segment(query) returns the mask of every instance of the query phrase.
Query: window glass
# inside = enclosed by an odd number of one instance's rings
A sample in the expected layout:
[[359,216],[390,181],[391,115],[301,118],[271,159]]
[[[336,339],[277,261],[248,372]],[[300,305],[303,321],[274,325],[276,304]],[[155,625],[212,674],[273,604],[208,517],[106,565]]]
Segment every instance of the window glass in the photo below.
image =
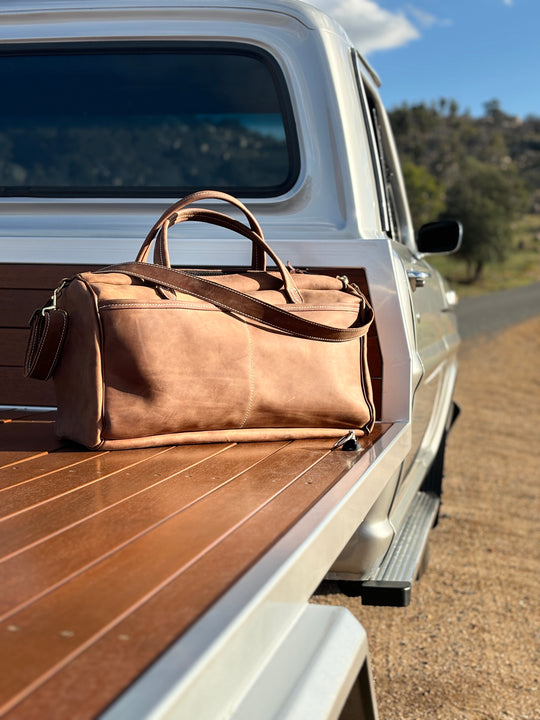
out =
[[393,185],[395,180],[395,174],[389,162],[388,155],[385,149],[384,129],[380,119],[376,100],[369,90],[362,81],[361,70],[359,66],[360,60],[355,56],[356,63],[355,67],[364,119],[368,132],[376,179],[382,228],[388,236],[396,240],[401,240],[401,233],[398,221],[398,214]]
[[0,115],[0,195],[124,195],[174,196],[205,187],[252,195],[276,195],[290,188],[298,175],[298,153],[288,98],[279,67],[270,56],[249,46],[233,46],[216,43],[205,47],[190,45],[119,45],[106,48],[63,46],[47,50],[10,48],[0,51],[0,85],[3,94]]

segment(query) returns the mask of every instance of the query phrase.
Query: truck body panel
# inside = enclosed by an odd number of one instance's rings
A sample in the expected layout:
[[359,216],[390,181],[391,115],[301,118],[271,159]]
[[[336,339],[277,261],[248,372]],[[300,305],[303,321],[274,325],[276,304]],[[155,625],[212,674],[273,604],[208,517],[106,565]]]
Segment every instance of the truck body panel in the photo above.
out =
[[[23,80],[32,76],[32,67],[59,57],[69,91],[77,94],[70,66],[96,68],[99,62],[124,73],[122,82],[139,89],[115,104],[113,80],[102,78],[117,116],[91,120],[101,133],[91,151],[99,158],[104,137],[120,138],[126,102],[141,133],[161,121],[162,108],[190,107],[183,121],[200,162],[213,154],[211,134],[237,133],[237,156],[223,157],[227,171],[215,183],[233,184],[241,167],[245,184],[236,193],[257,217],[273,250],[294,268],[363,277],[376,318],[373,339],[378,351],[378,432],[365,452],[351,454],[350,467],[316,503],[247,570],[108,710],[104,717],[248,717],[255,703],[267,708],[266,717],[300,717],[315,698],[319,717],[336,717],[352,688],[363,687],[366,717],[376,717],[364,631],[347,613],[306,604],[325,576],[355,586],[375,581],[398,543],[405,543],[411,514],[445,439],[450,422],[459,340],[451,292],[417,249],[397,152],[387,116],[377,93],[378,80],[338,24],[309,5],[291,0],[218,2],[119,0],[108,2],[22,0],[4,3],[0,11],[0,65],[8,60]],[[0,402],[4,408],[52,406],[51,394],[15,394],[10,379],[22,364],[19,298],[41,298],[42,284],[27,279],[54,265],[101,266],[134,259],[140,243],[163,209],[188,190],[199,189],[193,176],[161,181],[159,164],[147,166],[157,180],[138,180],[129,163],[154,138],[150,132],[138,146],[135,133],[127,139],[118,181],[91,181],[93,169],[82,161],[69,182],[73,157],[63,157],[68,137],[86,137],[85,112],[70,114],[67,101],[56,119],[45,94],[60,92],[61,83],[43,77],[44,93],[28,101],[22,81],[0,115],[5,124],[1,160],[5,179],[0,187],[0,257],[4,266],[0,300],[7,310],[2,335],[6,342],[0,370],[5,386]],[[204,224],[189,224],[169,237],[172,262],[183,267],[200,268],[250,265],[250,243]],[[154,77],[157,91],[143,73],[162,62],[194,62],[195,56],[204,59],[207,85],[200,109],[191,106],[197,74]],[[277,96],[264,107],[253,106],[250,75],[224,75],[229,59],[256,64]],[[68,128],[48,171],[61,180],[52,182],[33,159],[44,149],[43,131]],[[430,491],[427,510],[414,510],[423,547],[439,498]],[[281,159],[274,180],[265,180],[272,153],[241,154],[251,142],[272,146]],[[28,130],[37,150],[26,166],[16,153],[21,125]],[[334,665],[333,654],[342,643],[345,659],[330,686],[321,687],[321,669]],[[97,83],[85,78],[90,96],[107,109]],[[2,446],[5,466],[25,459]],[[212,61],[227,92],[212,86]],[[184,135],[163,154],[172,156],[184,143]],[[317,626],[320,630],[310,646],[304,640]],[[84,108],[83,93],[73,99],[76,108]],[[87,158],[82,142],[72,154]],[[218,104],[233,108],[228,119]],[[249,186],[250,169],[258,180]]]

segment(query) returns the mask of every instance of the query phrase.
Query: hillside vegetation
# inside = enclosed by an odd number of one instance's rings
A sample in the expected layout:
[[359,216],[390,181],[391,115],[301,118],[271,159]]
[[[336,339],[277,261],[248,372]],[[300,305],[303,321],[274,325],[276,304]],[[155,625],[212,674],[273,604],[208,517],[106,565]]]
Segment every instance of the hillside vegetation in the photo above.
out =
[[442,99],[436,104],[402,105],[389,113],[400,155],[415,227],[439,217],[452,217],[462,221],[464,228],[463,246],[458,256],[435,261],[451,281],[492,289],[540,280],[540,117],[532,116],[522,119],[503,113],[497,100],[486,103],[483,116],[475,118],[460,110],[456,101]]

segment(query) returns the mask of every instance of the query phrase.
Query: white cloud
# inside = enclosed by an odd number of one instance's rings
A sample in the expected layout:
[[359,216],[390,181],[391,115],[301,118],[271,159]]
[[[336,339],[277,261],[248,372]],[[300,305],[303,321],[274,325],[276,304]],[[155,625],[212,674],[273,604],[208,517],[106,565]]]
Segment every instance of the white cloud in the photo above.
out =
[[412,16],[417,23],[423,27],[428,28],[434,26],[446,27],[452,25],[452,19],[438,17],[418,8],[413,5],[407,5],[407,13]]
[[418,30],[402,12],[391,12],[380,7],[375,0],[310,0],[312,4],[318,7],[337,20],[345,29],[357,47],[363,54],[398,47],[418,38],[420,34]]
[[515,0],[503,0],[504,4],[508,6],[512,6],[514,1]]
[[419,24],[425,27],[429,27],[434,25],[438,23],[437,18],[433,15],[429,13],[408,4],[407,8],[408,12],[414,17]]

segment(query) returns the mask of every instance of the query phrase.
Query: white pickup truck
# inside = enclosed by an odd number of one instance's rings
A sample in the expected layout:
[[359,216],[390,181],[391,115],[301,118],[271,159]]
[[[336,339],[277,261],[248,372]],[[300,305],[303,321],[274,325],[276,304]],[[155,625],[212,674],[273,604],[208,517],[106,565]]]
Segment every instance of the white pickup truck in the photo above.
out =
[[[19,587],[1,608],[11,665],[0,700],[7,717],[281,718],[377,717],[370,689],[365,632],[345,609],[309,605],[309,598],[323,578],[337,580],[344,593],[361,595],[364,603],[407,605],[425,553],[427,537],[439,513],[445,440],[457,412],[452,400],[458,343],[454,294],[425,258],[434,253],[449,253],[459,248],[460,228],[456,222],[434,222],[413,232],[397,153],[378,92],[379,80],[339,25],[311,6],[294,0],[6,0],[0,8],[0,303],[2,308],[0,479],[8,499],[23,485],[51,493],[39,501],[39,519],[31,522],[33,534],[0,560],[5,587]],[[347,276],[368,294],[377,318],[368,347],[377,414],[376,430],[369,441],[345,450],[324,449],[318,467],[333,475],[324,493],[310,500],[196,615],[171,631],[126,677],[120,648],[132,636],[125,631],[112,649],[104,642],[134,612],[157,601],[181,571],[171,567],[152,587],[101,618],[101,625],[85,634],[72,629],[67,594],[83,581],[90,599],[99,586],[91,584],[112,555],[118,559],[115,576],[133,577],[121,557],[128,543],[142,541],[138,534],[96,552],[95,557],[62,561],[70,570],[32,586],[31,575],[42,576],[36,550],[63,537],[73,553],[80,552],[84,540],[68,541],[68,534],[96,521],[97,509],[66,516],[54,526],[68,494],[70,498],[97,488],[104,473],[68,490],[48,491],[60,472],[82,477],[96,457],[41,439],[55,403],[52,387],[22,379],[23,351],[29,314],[56,286],[56,280],[79,270],[132,260],[141,241],[165,206],[199,188],[221,190],[236,195],[257,215],[267,239],[278,255],[296,268]],[[248,266],[250,243],[208,226],[191,226],[188,239],[179,231],[170,238],[172,263],[185,267]],[[4,539],[11,542],[20,530],[18,518],[37,517],[35,493],[23,500],[4,522]],[[52,603],[65,628],[57,629],[69,650],[53,649],[45,641]],[[94,621],[101,595],[77,607],[85,621]],[[123,677],[116,684],[104,673],[103,663]],[[141,553],[141,573],[158,561]],[[312,453],[298,479],[313,475]],[[26,612],[37,629],[24,638]],[[108,575],[108,604],[117,598]],[[69,454],[70,462],[60,470],[58,458]],[[218,540],[209,540],[206,552],[214,552]],[[184,567],[196,567],[197,551]],[[29,472],[16,484],[12,473]]]

